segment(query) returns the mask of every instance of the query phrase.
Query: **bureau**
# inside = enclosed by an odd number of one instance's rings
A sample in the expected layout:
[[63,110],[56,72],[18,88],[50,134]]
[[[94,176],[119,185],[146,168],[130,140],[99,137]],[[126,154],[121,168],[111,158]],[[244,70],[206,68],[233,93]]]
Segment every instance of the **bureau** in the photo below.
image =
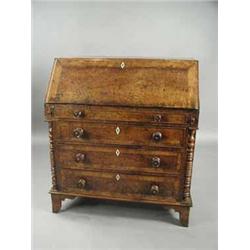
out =
[[188,226],[190,208],[192,204],[190,192],[194,153],[196,131],[198,126],[199,106],[198,73],[198,62],[194,60],[133,59],[129,58],[116,59],[112,58],[57,58],[54,63],[45,99],[45,117],[49,125],[49,133],[52,185],[50,192],[52,203],[52,212],[59,212],[63,199],[79,197],[148,203],[161,205],[168,209],[172,208],[179,213],[180,223],[184,226]]

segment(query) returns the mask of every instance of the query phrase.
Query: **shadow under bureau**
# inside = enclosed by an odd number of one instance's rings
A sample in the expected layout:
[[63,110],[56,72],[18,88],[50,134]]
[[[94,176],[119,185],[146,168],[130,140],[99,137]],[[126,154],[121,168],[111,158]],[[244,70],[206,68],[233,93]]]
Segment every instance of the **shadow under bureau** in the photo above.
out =
[[182,226],[188,226],[189,210],[192,205],[190,191],[195,142],[195,136],[198,124],[199,106],[198,77],[198,62],[194,60],[133,59],[129,58],[118,59],[106,58],[102,59],[92,58],[60,58],[55,60],[45,100],[45,117],[49,124],[50,151],[52,182],[51,195],[53,212],[59,212],[62,202],[65,198],[86,197],[114,200],[150,203],[162,205],[167,208],[172,208],[179,213]]

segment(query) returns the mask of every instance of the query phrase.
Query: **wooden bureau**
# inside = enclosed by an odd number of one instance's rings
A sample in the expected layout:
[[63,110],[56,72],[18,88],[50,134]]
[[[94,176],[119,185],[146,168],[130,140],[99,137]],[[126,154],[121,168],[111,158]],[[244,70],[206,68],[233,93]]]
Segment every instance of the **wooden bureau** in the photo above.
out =
[[130,59],[132,58],[115,59],[60,58],[55,60],[45,100],[45,117],[49,124],[50,151],[52,182],[51,195],[53,212],[59,212],[62,202],[65,198],[86,197],[114,200],[140,202],[158,204],[168,208],[172,208],[180,214],[180,221],[183,226],[188,226],[189,210],[192,205],[190,191],[195,142],[195,136],[198,124],[199,106],[198,75],[198,62],[194,60]]

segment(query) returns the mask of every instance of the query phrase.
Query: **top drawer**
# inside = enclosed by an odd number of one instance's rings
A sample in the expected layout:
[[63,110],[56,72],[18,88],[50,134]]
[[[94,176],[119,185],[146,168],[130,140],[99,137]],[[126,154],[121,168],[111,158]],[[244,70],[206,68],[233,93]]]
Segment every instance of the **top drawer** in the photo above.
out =
[[144,122],[158,124],[156,123],[177,124],[188,124],[188,116],[186,112],[179,110],[178,111],[174,110],[161,110],[149,108],[146,109],[140,108],[113,107],[77,105],[63,104],[46,104],[45,109],[45,115],[48,120],[55,120],[59,119],[83,121],[118,121],[143,123]]

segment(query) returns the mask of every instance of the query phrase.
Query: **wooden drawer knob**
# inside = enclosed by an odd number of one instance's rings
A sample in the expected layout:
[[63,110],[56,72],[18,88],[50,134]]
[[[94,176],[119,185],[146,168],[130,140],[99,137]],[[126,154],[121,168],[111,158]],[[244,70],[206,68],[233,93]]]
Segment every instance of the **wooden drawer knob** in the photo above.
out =
[[81,128],[77,128],[75,129],[74,129],[73,133],[74,137],[79,138],[83,138],[84,136],[84,130]]
[[162,139],[162,133],[160,132],[156,132],[154,133],[153,133],[152,137],[154,141],[158,142],[159,141]]
[[84,116],[84,112],[80,111],[74,111],[73,113],[74,117],[79,118],[83,117]]
[[151,190],[150,190],[153,195],[155,195],[159,193],[159,186],[157,185],[152,185],[151,188]]
[[77,187],[80,188],[85,188],[86,184],[86,180],[84,179],[80,179],[78,182]]
[[158,168],[160,165],[160,158],[158,157],[153,157],[151,163],[152,163],[152,167]]
[[162,120],[162,116],[163,115],[157,114],[153,116],[153,120],[156,122],[160,122]]
[[82,162],[84,162],[85,158],[85,154],[81,153],[77,153],[75,156],[75,160],[77,163]]

